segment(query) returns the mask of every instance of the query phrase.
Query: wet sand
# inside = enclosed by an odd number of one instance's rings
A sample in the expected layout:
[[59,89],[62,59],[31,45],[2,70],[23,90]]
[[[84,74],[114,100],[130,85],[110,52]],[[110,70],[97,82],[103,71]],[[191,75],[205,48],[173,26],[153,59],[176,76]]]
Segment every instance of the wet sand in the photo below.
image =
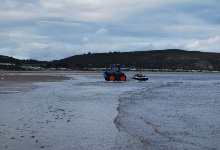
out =
[[[220,76],[216,74],[148,74],[150,80],[146,82],[131,81],[123,82],[107,82],[103,80],[102,73],[60,72],[2,72],[0,83],[0,150],[36,150],[40,149],[51,150],[91,150],[95,149],[106,150],[122,150],[133,149],[150,150],[167,149],[171,150],[194,149],[219,149],[219,128],[220,122],[219,118]],[[127,74],[128,78],[133,74]]]
[[[118,92],[113,85],[109,88],[103,89],[103,84],[107,83],[103,81],[102,74],[98,73],[94,75],[89,73],[51,73],[25,73],[21,72],[15,73],[9,72],[11,73],[1,73],[0,100],[0,150],[27,150],[31,149],[34,150],[43,149],[50,150],[89,149],[114,149],[115,142],[115,138],[117,134],[117,129],[114,123],[114,119],[117,115],[118,96],[123,92]],[[113,95],[109,94],[110,91]]]
[[0,71],[0,79],[1,83],[4,82],[4,83],[9,82],[12,84],[13,83],[18,83],[35,82],[50,82],[55,81],[68,79],[68,77],[64,75],[57,75],[51,72],[51,75],[43,73],[36,72],[8,72]]
[[1,87],[0,94],[4,94],[13,93],[17,92],[30,90],[35,88],[37,87],[32,84],[29,83],[40,82],[54,82],[58,81],[67,80],[70,78],[63,74],[58,74],[51,72],[47,73],[43,72],[22,72],[16,71],[18,72],[8,71],[0,71],[0,85]]

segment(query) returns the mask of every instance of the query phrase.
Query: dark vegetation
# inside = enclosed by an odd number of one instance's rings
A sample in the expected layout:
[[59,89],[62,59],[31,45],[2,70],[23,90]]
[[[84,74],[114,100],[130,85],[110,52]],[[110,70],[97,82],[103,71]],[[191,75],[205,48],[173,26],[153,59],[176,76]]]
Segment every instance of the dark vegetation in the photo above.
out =
[[28,70],[22,66],[26,66],[39,67],[45,67],[43,66],[49,62],[46,61],[40,61],[31,59],[25,60],[20,60],[15,58],[2,55],[0,55],[0,70]]
[[[25,69],[20,66],[28,66],[28,65],[45,68],[68,68],[77,70],[81,69],[102,68],[108,68],[112,64],[123,64],[127,68],[152,69],[157,69],[161,70],[164,69],[175,70],[179,69],[186,70],[203,70],[216,71],[220,71],[220,53],[212,53],[193,51],[189,51],[174,49],[170,49],[168,50],[157,50],[149,51],[127,52],[118,52],[100,53],[96,53],[92,54],[89,52],[88,54],[78,55],[73,56],[59,60],[48,62],[44,61],[30,60],[21,60],[10,57],[0,55],[0,69],[19,70]],[[10,67],[6,65],[1,65],[1,63],[8,63],[15,64]]]
[[118,52],[102,53],[90,54],[90,53],[82,55],[78,55],[66,58],[59,61],[66,64],[71,68],[92,68],[94,67],[99,68],[104,68],[109,67],[109,64],[122,64],[126,67],[130,67],[144,69],[170,69],[174,70],[178,69],[189,70],[216,70],[220,71],[220,53],[208,53],[195,51],[191,51],[177,50],[172,49],[170,50],[158,50],[150,51],[128,52],[124,52],[122,53]]

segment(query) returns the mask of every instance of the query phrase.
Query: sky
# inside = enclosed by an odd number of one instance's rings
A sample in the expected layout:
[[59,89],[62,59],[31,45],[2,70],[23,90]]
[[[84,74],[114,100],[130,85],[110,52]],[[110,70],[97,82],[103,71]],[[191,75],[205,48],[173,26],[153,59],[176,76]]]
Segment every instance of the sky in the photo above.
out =
[[214,52],[220,53],[220,0],[1,0],[0,11],[0,55],[5,55],[20,59],[32,59],[49,61],[62,59],[70,56],[91,53],[125,52],[134,51],[162,50],[164,49],[181,49],[191,51]]

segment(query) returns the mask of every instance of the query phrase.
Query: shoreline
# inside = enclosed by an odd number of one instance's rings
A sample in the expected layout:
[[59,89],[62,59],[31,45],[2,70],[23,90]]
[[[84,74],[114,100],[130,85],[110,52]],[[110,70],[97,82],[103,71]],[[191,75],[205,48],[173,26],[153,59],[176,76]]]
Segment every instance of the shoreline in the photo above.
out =
[[[72,70],[68,71],[56,70],[41,70],[33,71],[35,70],[29,71],[24,71],[8,70],[0,70],[0,76],[3,73],[65,73],[63,74],[68,73],[101,73],[105,71],[106,70],[95,70],[91,71],[85,70]],[[184,73],[191,74],[189,73],[194,74],[220,74],[220,71],[214,72],[209,71],[211,72],[192,71],[191,72],[189,71],[143,71],[145,70],[141,71],[138,70],[134,71],[127,71],[127,70],[123,72],[127,73],[140,72],[152,74],[155,73],[155,74],[159,73],[163,74],[164,72],[164,74],[168,73],[166,74],[173,73],[177,73],[177,74],[181,73],[186,74]]]
[[[85,74],[87,75],[100,74],[102,77],[103,71],[4,71],[0,70],[0,81],[1,85],[14,84],[23,84],[33,82],[53,82],[72,79],[73,78],[68,75],[81,75]],[[142,74],[148,75],[147,74],[151,75],[152,74],[196,74],[214,74],[219,75],[220,73],[208,72],[154,72],[142,71],[141,70]],[[124,71],[126,75],[130,76],[139,72],[141,71]]]
[[33,83],[48,82],[59,82],[65,80],[72,80],[72,78],[67,76],[64,74],[60,74],[50,73],[52,74],[44,73],[39,74],[28,72],[4,72],[0,71],[0,95],[2,94],[6,94],[17,93],[25,91],[29,91],[38,88],[36,87],[38,86]]
[[59,74],[54,74],[54,73],[50,75],[51,74],[46,74],[44,73],[40,74],[36,74],[36,72],[5,72],[1,72],[0,70],[0,82],[5,82],[3,83],[10,82],[19,83],[36,82],[51,82],[63,80],[67,80],[71,78],[65,75]]

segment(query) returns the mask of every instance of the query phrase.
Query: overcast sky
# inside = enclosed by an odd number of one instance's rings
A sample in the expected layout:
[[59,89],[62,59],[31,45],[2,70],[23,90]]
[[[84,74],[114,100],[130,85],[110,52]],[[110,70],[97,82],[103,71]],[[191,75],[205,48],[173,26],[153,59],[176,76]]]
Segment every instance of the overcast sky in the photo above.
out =
[[21,59],[54,60],[65,58],[71,56],[90,52],[93,53],[121,51],[119,52],[165,49],[170,49],[177,48],[192,51],[192,50],[208,52],[216,52],[220,53],[220,0],[1,0],[0,11],[0,55],[6,55]]

